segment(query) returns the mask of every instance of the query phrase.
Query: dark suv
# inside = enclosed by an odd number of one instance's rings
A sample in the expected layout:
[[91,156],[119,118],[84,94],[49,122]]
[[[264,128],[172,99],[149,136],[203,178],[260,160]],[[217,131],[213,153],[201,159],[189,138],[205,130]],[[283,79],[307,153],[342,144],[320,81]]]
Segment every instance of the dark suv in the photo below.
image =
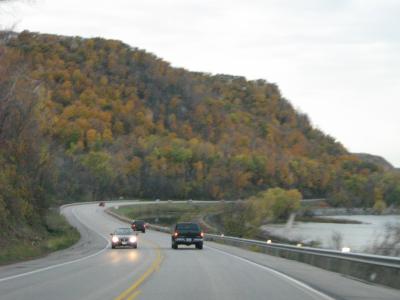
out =
[[188,246],[194,244],[198,250],[203,248],[203,240],[204,234],[201,230],[199,225],[195,223],[177,223],[175,226],[174,231],[172,235],[172,248],[177,249],[179,244],[183,244]]
[[145,233],[146,229],[146,225],[145,221],[141,220],[136,220],[132,222],[131,227],[134,231],[142,231],[140,232]]

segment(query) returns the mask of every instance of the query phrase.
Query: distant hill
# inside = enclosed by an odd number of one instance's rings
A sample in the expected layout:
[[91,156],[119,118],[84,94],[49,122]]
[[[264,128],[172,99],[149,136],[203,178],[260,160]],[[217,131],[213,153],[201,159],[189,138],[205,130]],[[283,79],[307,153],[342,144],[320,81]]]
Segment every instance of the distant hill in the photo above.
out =
[[390,171],[395,170],[394,166],[387,161],[387,160],[380,156],[364,153],[352,153],[363,161],[378,165],[384,170],[386,171]]
[[[373,206],[375,195],[383,194],[386,199],[395,199],[397,179],[386,176],[387,165],[378,160],[350,154],[341,143],[311,125],[308,116],[295,110],[290,102],[282,96],[277,85],[264,80],[248,80],[239,76],[200,73],[174,67],[152,54],[117,41],[98,38],[89,39],[23,32],[9,35],[1,46],[3,68],[0,73],[1,90],[8,99],[9,110],[2,108],[9,126],[4,127],[4,141],[14,134],[15,138],[0,146],[15,145],[0,153],[0,165],[4,160],[8,165],[0,168],[0,179],[24,170],[24,165],[38,162],[21,178],[36,180],[15,193],[13,182],[22,182],[18,179],[9,180],[9,193],[2,199],[16,199],[35,186],[37,195],[33,208],[42,205],[41,200],[49,193],[49,199],[77,200],[90,199],[96,200],[122,196],[152,198],[235,199],[247,197],[272,187],[297,188],[305,198],[327,197],[334,206]],[[38,157],[20,161],[21,167],[15,167],[14,155],[24,153],[18,157]],[[16,131],[20,128],[28,129],[24,144]],[[40,166],[48,177],[39,176],[37,171]],[[28,214],[32,206],[20,204]],[[24,114],[36,122],[28,123]],[[15,118],[9,118],[9,111],[14,112]],[[45,159],[49,166],[39,163]],[[30,153],[28,145],[35,145]],[[33,197],[25,196],[28,203]]]

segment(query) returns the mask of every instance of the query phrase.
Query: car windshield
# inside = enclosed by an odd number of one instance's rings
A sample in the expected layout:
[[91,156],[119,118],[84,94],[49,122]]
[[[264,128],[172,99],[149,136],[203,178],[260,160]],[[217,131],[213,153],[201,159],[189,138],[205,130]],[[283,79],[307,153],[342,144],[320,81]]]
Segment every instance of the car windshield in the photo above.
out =
[[200,229],[198,225],[193,223],[180,223],[182,224],[177,224],[176,227],[177,230],[182,232],[189,231],[200,231]]
[[120,228],[116,230],[115,229],[115,234],[118,235],[129,235],[133,234],[133,231],[129,228]]

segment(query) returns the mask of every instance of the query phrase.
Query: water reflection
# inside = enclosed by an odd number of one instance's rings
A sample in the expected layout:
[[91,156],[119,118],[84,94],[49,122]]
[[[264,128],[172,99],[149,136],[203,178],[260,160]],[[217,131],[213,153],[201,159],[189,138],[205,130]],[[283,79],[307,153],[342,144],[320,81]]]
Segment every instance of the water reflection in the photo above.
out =
[[286,228],[286,225],[267,225],[262,227],[274,235],[282,236],[287,238],[304,242],[319,241],[322,247],[332,248],[332,237],[336,231],[338,233],[343,237],[342,244],[348,246],[353,250],[358,252],[363,251],[373,243],[385,230],[385,224],[392,223],[396,223],[400,222],[400,216],[394,215],[383,216],[369,215],[355,215],[347,216],[342,216],[328,217],[331,218],[354,220],[362,222],[362,224],[344,224],[322,223],[315,223],[295,222],[290,229]]

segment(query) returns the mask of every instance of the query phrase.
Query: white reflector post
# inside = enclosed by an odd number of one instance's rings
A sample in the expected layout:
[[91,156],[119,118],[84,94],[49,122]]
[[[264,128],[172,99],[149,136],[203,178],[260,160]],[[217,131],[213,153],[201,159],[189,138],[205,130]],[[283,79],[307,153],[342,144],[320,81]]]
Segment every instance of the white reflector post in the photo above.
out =
[[342,247],[341,252],[346,253],[352,252],[350,251],[352,250],[348,247]]

